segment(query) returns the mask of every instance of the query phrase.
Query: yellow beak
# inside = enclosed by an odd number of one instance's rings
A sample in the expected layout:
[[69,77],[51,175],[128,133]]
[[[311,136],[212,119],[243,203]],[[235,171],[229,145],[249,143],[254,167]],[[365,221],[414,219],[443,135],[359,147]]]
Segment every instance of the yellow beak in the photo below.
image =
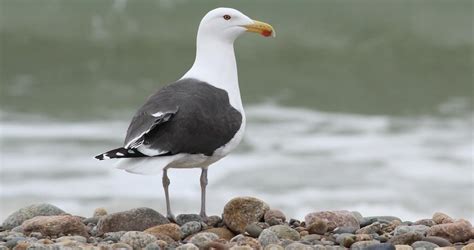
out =
[[254,20],[254,23],[253,23],[249,25],[245,25],[242,27],[245,27],[247,32],[253,32],[258,33],[266,37],[270,36],[275,37],[276,35],[276,34],[272,26],[269,24],[262,22]]

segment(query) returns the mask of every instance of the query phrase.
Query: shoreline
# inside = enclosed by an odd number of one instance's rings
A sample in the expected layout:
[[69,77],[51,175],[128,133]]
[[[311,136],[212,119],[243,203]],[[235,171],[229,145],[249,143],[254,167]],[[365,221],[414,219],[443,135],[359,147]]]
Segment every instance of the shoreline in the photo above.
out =
[[91,218],[72,215],[51,204],[35,204],[19,209],[4,220],[0,232],[0,249],[61,249],[65,248],[88,249],[272,249],[399,249],[431,249],[442,248],[447,250],[460,249],[474,249],[474,229],[470,221],[463,219],[454,219],[440,212],[435,213],[431,218],[420,218],[416,221],[403,221],[395,215],[365,217],[356,211],[309,211],[304,218],[288,219],[282,211],[273,209],[262,200],[251,197],[235,197],[224,206],[221,216],[209,216],[205,222],[197,214],[181,214],[176,217],[176,222],[171,222],[160,213],[150,208],[138,208],[109,214],[104,208],[97,208]]

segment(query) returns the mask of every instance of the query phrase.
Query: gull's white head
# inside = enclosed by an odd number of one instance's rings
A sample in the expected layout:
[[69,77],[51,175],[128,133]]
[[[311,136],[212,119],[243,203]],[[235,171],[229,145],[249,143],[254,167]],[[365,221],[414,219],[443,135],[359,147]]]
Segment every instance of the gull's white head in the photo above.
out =
[[254,20],[248,17],[239,11],[231,8],[217,8],[207,13],[200,22],[198,33],[198,38],[218,39],[224,41],[233,43],[235,39],[245,32],[252,32],[259,33],[264,36],[276,36],[272,26],[266,23]]

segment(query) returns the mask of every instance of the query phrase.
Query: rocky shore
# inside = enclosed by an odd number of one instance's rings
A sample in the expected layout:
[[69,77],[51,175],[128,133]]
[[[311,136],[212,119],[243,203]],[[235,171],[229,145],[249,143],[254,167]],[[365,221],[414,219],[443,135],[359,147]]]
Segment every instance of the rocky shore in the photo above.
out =
[[178,249],[184,250],[203,249],[223,249],[242,250],[246,249],[291,250],[334,250],[353,249],[386,250],[396,249],[403,250],[429,250],[433,249],[452,250],[456,249],[474,250],[474,229],[469,221],[462,219],[454,219],[443,213],[436,213],[430,218],[422,218],[417,221],[405,221],[394,216],[379,216],[365,217],[356,211],[314,211],[309,213],[301,220],[287,218],[283,212],[272,208],[263,201],[252,197],[238,197],[229,201],[224,207],[222,216],[210,216],[206,222],[202,221],[201,217],[195,214],[184,214],[178,215],[175,222],[171,222],[159,212],[149,208],[139,208],[110,214],[103,208],[96,209],[92,217],[87,218],[70,214],[50,204],[36,204],[17,210],[4,221],[0,229],[0,249]]

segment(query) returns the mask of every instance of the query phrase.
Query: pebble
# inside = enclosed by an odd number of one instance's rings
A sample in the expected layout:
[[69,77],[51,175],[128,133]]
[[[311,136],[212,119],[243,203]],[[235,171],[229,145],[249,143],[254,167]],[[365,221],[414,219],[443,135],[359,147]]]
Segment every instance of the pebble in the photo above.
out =
[[284,250],[285,248],[277,244],[270,244],[266,246],[265,245],[264,250]]
[[104,208],[97,208],[94,210],[93,217],[101,217],[107,215],[107,210]]
[[463,247],[462,248],[461,250],[474,250],[474,243],[471,243]]
[[433,249],[439,247],[439,246],[433,243],[426,241],[416,241],[411,245],[413,249],[418,250],[435,250]]
[[[159,245],[158,241],[153,241],[155,242],[152,242],[146,245],[144,249],[145,250],[161,250],[161,246]],[[167,245],[166,241],[165,243],[164,241],[165,246]]]
[[369,241],[365,241],[355,242],[355,243],[351,245],[350,249],[353,250],[364,250],[368,247],[372,245],[375,245],[380,243],[380,242],[376,240],[373,240]]
[[356,240],[356,236],[353,234],[348,233],[344,233],[339,235],[338,235],[335,240],[339,245],[349,248]]
[[353,227],[338,227],[333,230],[333,233],[337,234],[346,233],[350,233],[354,234],[358,229],[359,228]]
[[264,223],[258,222],[254,222],[246,226],[245,230],[251,237],[258,238],[261,232],[266,228],[268,228],[268,225]]
[[449,241],[443,238],[435,236],[429,236],[422,238],[422,241],[425,241],[433,243],[441,247],[445,247],[453,245],[449,242]]
[[265,247],[271,244],[279,244],[280,241],[276,233],[269,229],[264,229],[261,233],[258,238],[259,243],[264,247]]
[[188,222],[194,221],[197,222],[203,222],[202,217],[198,214],[179,214],[176,218],[176,223],[181,226]]
[[220,227],[218,228],[212,228],[204,230],[204,232],[208,232],[213,233],[219,236],[220,239],[223,239],[229,241],[236,235],[231,231],[225,227]]
[[142,231],[154,226],[169,223],[168,219],[156,211],[152,209],[148,208],[137,208],[126,211],[114,213],[101,217],[97,225],[97,232],[99,236],[103,234],[108,232],[127,231]]
[[286,222],[286,217],[281,210],[271,209],[264,214],[264,221],[270,225],[270,226],[282,224],[285,222]]
[[176,248],[176,250],[199,250],[199,248],[195,245],[191,243],[187,243],[187,244],[182,245]]
[[321,241],[321,237],[320,235],[312,234],[310,235],[308,235],[301,238],[301,241],[306,241],[312,243],[314,246],[314,242],[319,242],[320,239]]
[[169,236],[164,234],[154,234],[156,235],[152,235],[155,236],[157,240],[160,240],[166,242],[168,244],[172,244],[176,242]]
[[254,222],[259,222],[263,217],[266,212],[270,209],[268,204],[259,199],[252,197],[238,197],[231,200],[225,205],[223,213],[223,220],[226,226],[231,230],[236,233],[241,233],[245,232],[246,226]]
[[182,236],[182,234],[181,230],[179,226],[173,223],[167,223],[169,224],[165,224],[152,227],[145,230],[144,232],[147,233],[152,234],[150,235],[162,234],[166,235],[170,237],[175,241],[177,241],[181,240]]
[[185,238],[189,236],[190,235],[200,232],[202,228],[201,223],[196,221],[189,221],[182,225],[180,228],[182,235],[183,238]]
[[310,225],[317,219],[326,221],[328,226],[328,231],[332,231],[338,227],[347,227],[354,228],[356,230],[360,228],[359,222],[355,216],[351,212],[344,210],[340,211],[328,211],[316,212],[310,213],[305,216],[305,221],[306,225]]
[[130,231],[126,233],[120,238],[120,241],[129,245],[134,249],[141,249],[147,246],[148,244],[153,242],[157,240],[156,237],[150,234],[142,232],[136,231]]
[[410,232],[408,233],[397,235],[391,238],[388,242],[393,244],[396,245],[410,245],[417,241],[421,240],[423,237],[424,236],[420,234],[415,232]]
[[48,216],[65,214],[65,212],[59,208],[53,205],[45,203],[35,204],[25,207],[21,208],[10,215],[5,219],[2,225],[3,229],[9,230],[21,225],[24,221],[28,220],[37,216]]
[[110,241],[109,240],[114,242],[118,242],[120,239],[127,231],[119,231],[117,232],[110,232],[103,235],[103,239],[106,241]]
[[434,225],[436,225],[435,221],[431,219],[422,219],[417,221],[416,222],[415,220],[414,225],[424,225],[430,227]]
[[356,234],[372,234],[380,232],[382,229],[382,224],[379,222],[375,222],[360,229],[356,231]]
[[115,243],[111,245],[112,250],[113,249],[128,250],[133,250],[132,246],[129,245],[125,243],[119,242],[121,243]]
[[401,222],[403,221],[399,218],[394,216],[372,216],[368,217],[364,217],[363,223],[361,223],[362,228],[363,227],[371,224],[375,222],[388,223],[392,222],[393,221],[397,221]]
[[397,226],[394,231],[394,235],[399,235],[411,232],[422,234],[424,236],[429,229],[429,227],[424,225],[414,225],[410,226],[400,225],[401,226]]
[[87,228],[78,217],[73,216],[69,215],[57,215],[53,216],[38,216],[23,222],[22,226],[24,235],[28,235],[33,232],[39,232],[45,236],[55,236],[71,234],[72,235],[79,235],[83,236],[88,237],[88,233]]
[[222,218],[218,216],[214,215],[215,216],[209,216],[207,219],[207,225],[211,227],[219,227],[223,225],[221,225],[222,223]]
[[445,214],[440,212],[437,212],[433,214],[432,219],[436,224],[442,224],[449,223],[453,223],[454,221],[451,217]]
[[254,249],[261,249],[262,247],[258,240],[251,237],[245,236],[241,234],[240,234],[231,239],[231,241],[230,241],[232,245],[243,246],[248,246]]
[[326,233],[328,230],[328,226],[326,221],[316,217],[313,219],[311,224],[307,224],[307,229],[310,235],[311,234],[318,234],[322,235]]
[[371,245],[366,248],[365,250],[394,250],[396,249],[394,245],[389,243],[380,243],[372,245]]
[[219,239],[219,236],[213,233],[206,232],[202,232],[193,236],[190,240],[191,243],[195,245],[199,248],[204,248],[208,243],[213,241]]
[[412,250],[413,248],[411,246],[407,245],[395,245],[396,250]]
[[281,239],[286,239],[296,241],[300,239],[300,236],[298,232],[287,225],[275,225],[268,228],[268,230],[270,230],[274,232],[280,240]]
[[10,249],[14,248],[18,243],[18,242],[26,240],[26,238],[24,237],[14,237],[12,238],[7,240],[6,243],[6,247],[8,247]]
[[313,250],[313,248],[311,246],[303,244],[298,242],[295,242],[290,244],[285,247],[285,250]]
[[82,243],[87,243],[87,238],[86,238],[82,236],[77,236],[78,235],[74,236],[64,236],[56,239],[56,242],[69,241],[74,241]]
[[427,232],[427,236],[436,236],[444,238],[448,240],[452,243],[459,242],[463,242],[469,240],[471,237],[471,231],[472,225],[468,221],[464,220],[460,220],[453,223],[449,223],[439,224],[431,227]]

